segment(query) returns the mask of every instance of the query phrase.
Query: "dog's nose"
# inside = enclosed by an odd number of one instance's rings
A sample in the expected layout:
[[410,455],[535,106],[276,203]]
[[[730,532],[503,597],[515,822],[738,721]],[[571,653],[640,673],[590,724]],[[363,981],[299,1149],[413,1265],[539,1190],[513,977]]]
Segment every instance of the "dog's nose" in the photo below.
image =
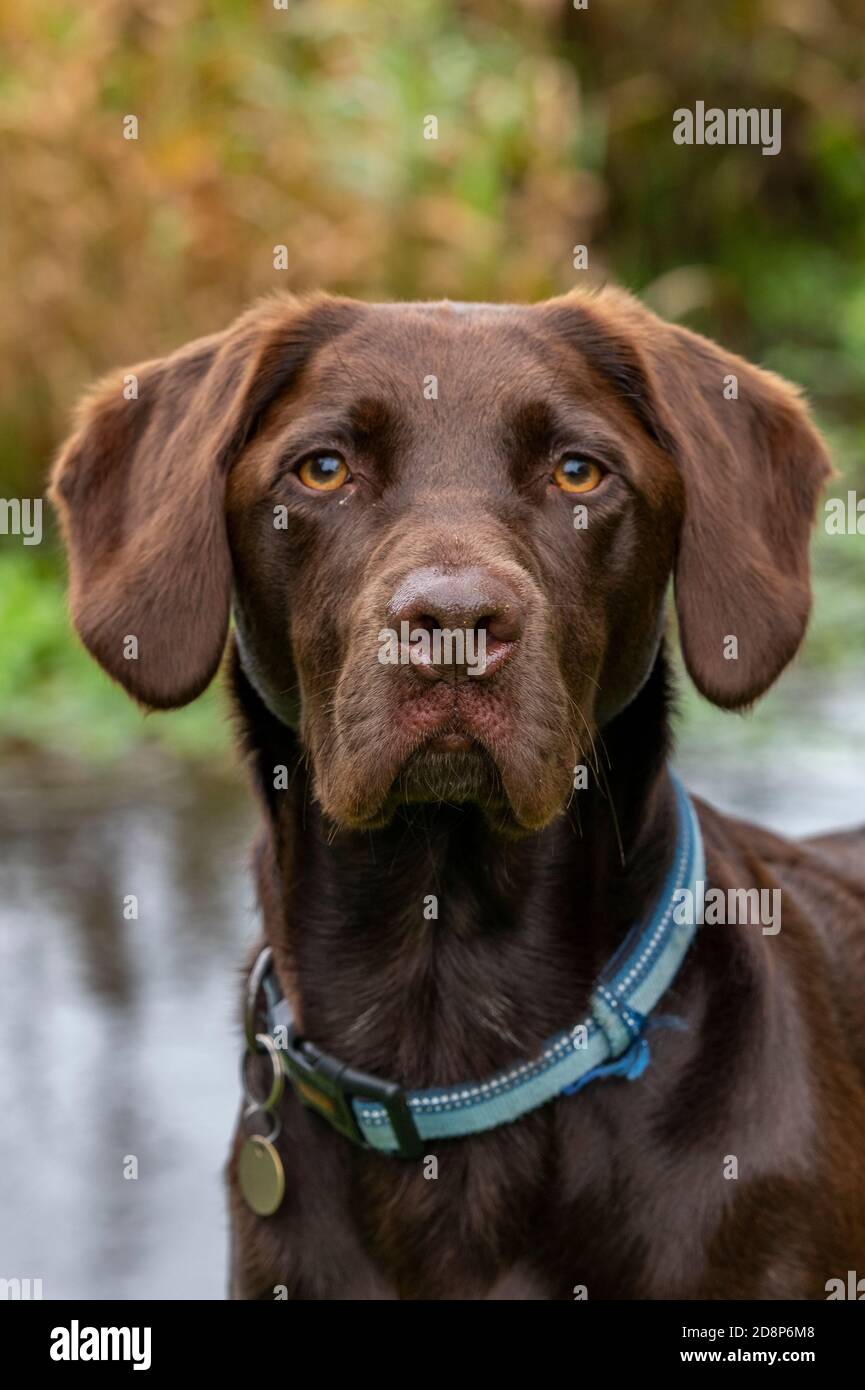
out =
[[446,571],[433,567],[414,570],[402,580],[388,607],[389,621],[397,633],[402,651],[408,645],[409,660],[416,669],[429,679],[465,675],[480,679],[494,676],[513,653],[525,627],[525,611],[517,593],[507,583],[476,566]]

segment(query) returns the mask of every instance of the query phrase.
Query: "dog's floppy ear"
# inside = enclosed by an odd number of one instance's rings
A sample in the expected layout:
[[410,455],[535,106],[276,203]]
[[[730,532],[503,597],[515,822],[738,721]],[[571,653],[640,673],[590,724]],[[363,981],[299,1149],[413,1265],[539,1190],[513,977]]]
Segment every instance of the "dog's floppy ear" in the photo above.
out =
[[302,366],[314,345],[346,327],[351,303],[322,297],[309,301],[276,298],[252,309],[222,334],[196,341],[165,359],[149,362],[101,383],[82,405],[77,430],[61,451],[53,473],[52,497],[59,510],[69,553],[71,612],[80,637],[99,663],[141,703],[158,709],[181,705],[196,697],[210,682],[219,664],[227,633],[231,591],[231,566],[224,511],[226,477],[233,461],[251,437],[266,408]]
[[689,330],[664,323],[625,292],[607,289],[595,297],[556,301],[560,315],[566,305],[581,318],[582,332],[569,334],[627,401],[652,436],[677,464],[685,494],[675,573],[675,595],[684,659],[693,681],[707,698],[723,708],[742,708],[764,693],[793,657],[802,641],[811,607],[809,540],[820,489],[833,472],[824,446],[796,390],[776,375],[753,366]]

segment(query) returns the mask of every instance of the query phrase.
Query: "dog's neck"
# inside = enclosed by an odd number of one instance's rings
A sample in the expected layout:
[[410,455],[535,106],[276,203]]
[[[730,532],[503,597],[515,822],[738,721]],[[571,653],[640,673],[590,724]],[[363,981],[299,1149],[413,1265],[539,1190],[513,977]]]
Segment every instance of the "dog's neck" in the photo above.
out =
[[413,1086],[447,1084],[492,1072],[582,1016],[593,981],[630,926],[642,916],[660,888],[675,840],[673,798],[666,766],[669,701],[664,653],[635,701],[596,740],[598,768],[564,814],[544,830],[516,840],[495,831],[478,807],[407,806],[385,830],[334,833],[311,795],[311,779],[296,735],[268,713],[235,658],[233,680],[258,790],[266,804],[268,826],[257,864],[265,935],[273,949],[277,970],[308,1037],[355,1066]]

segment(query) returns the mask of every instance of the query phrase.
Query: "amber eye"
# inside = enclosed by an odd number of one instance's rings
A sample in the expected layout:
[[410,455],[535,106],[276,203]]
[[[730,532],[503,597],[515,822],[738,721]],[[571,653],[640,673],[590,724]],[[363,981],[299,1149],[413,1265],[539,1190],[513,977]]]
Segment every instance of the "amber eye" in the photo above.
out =
[[560,461],[554,472],[554,481],[564,491],[572,493],[584,493],[594,490],[604,478],[604,472],[600,465],[576,455],[568,455]]
[[298,475],[305,486],[318,491],[332,491],[340,488],[352,478],[344,459],[338,454],[324,451],[310,455],[303,460],[298,470]]

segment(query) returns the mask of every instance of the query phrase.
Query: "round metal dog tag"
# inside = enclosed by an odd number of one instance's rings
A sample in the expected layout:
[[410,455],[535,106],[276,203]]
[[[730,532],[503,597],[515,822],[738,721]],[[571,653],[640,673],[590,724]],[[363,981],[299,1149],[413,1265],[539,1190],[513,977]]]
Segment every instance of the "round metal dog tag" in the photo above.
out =
[[271,1142],[262,1136],[254,1135],[243,1142],[238,1161],[238,1179],[243,1196],[252,1211],[261,1216],[272,1215],[280,1206],[285,1191],[285,1177],[282,1163],[277,1151]]

